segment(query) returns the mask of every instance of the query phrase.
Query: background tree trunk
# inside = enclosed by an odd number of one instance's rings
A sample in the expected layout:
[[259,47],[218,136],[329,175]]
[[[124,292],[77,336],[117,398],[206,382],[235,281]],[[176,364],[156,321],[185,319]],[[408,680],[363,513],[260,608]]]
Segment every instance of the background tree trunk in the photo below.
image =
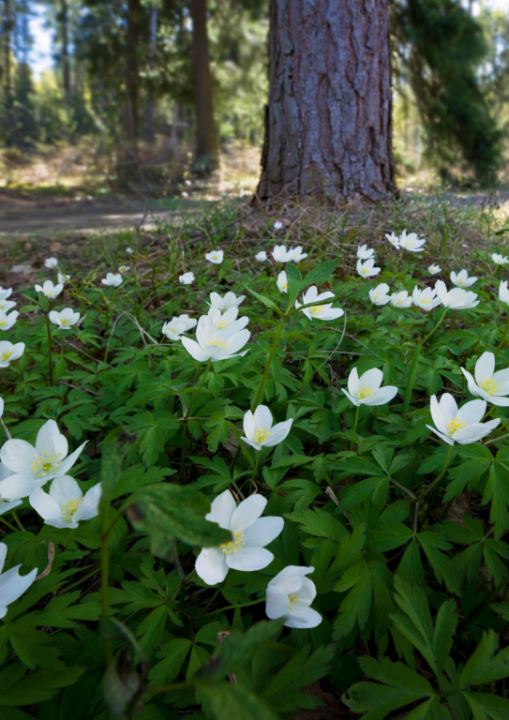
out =
[[357,194],[375,200],[386,198],[395,190],[392,135],[391,59],[389,29],[389,0],[310,0],[306,3],[287,0],[270,0],[269,62],[269,101],[265,121],[265,139],[261,162],[262,170],[257,197],[265,199],[281,194],[313,194],[327,200],[340,200]]
[[[157,37],[158,13],[157,5],[151,5],[150,14],[149,53],[149,68],[152,75],[155,69],[155,53]],[[153,91],[150,91],[147,107],[147,141],[152,144],[154,141],[154,95]],[[151,76],[151,82],[153,82],[153,78]]]
[[64,95],[64,99],[67,106],[69,109],[71,92],[71,85],[69,59],[68,36],[68,9],[67,0],[61,0],[60,14],[60,18],[62,38],[61,58]]
[[127,27],[126,66],[126,128],[127,136],[131,143],[135,144],[138,136],[138,109],[139,87],[138,49],[141,27],[140,29],[141,17],[141,0],[129,0],[128,4]]
[[207,11],[206,0],[191,0],[190,5],[191,16],[193,24],[192,45],[192,58],[193,80],[196,114],[196,136],[197,142],[196,159],[193,165],[193,171],[202,174],[207,174],[213,171],[218,165],[219,155],[217,133],[214,119],[212,79],[209,60],[209,51],[207,29]]

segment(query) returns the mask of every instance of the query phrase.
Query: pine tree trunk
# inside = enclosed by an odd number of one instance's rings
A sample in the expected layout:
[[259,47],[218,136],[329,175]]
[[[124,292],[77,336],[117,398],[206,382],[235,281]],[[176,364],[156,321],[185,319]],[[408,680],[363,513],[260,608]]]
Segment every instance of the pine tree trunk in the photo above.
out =
[[206,0],[191,0],[190,5],[191,16],[193,24],[192,47],[192,59],[194,92],[196,113],[196,138],[197,142],[196,159],[193,165],[193,171],[200,174],[207,174],[213,171],[218,165],[219,154],[217,134],[214,119],[212,77],[210,69],[207,27],[207,9]]
[[290,0],[270,0],[269,67],[269,100],[265,121],[265,139],[261,162],[262,172],[257,194],[261,200],[281,195],[301,195],[310,194],[323,200],[334,201],[359,196],[377,200],[389,197],[395,190],[392,138],[391,62],[389,27],[389,0],[309,0],[305,2]]
[[141,10],[141,0],[129,0],[128,4],[127,25],[126,60],[126,133],[129,140],[135,145],[138,135],[138,110],[139,88],[138,47],[140,34]]
[[62,37],[62,49],[61,56],[63,79],[64,98],[67,106],[69,108],[71,92],[71,85],[69,61],[68,38],[68,9],[67,0],[61,0],[60,18]]
[[[155,53],[157,37],[158,13],[157,5],[151,5],[150,18],[150,33],[149,56],[149,68],[152,74],[155,67]],[[151,91],[149,95],[147,107],[147,141],[152,145],[154,141],[154,106],[155,100],[153,91]]]

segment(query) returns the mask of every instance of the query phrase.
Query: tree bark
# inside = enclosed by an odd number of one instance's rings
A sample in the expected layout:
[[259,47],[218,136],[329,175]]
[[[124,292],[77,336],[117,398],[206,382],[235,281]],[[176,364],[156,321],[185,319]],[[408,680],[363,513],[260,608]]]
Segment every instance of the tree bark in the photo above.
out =
[[200,174],[208,174],[218,167],[219,154],[217,134],[214,118],[212,77],[210,69],[207,27],[207,9],[206,0],[190,0],[190,11],[193,24],[192,43],[192,58],[193,80],[196,115],[196,159],[193,165],[193,171]]
[[[155,53],[157,37],[158,13],[157,5],[151,5],[150,16],[149,63],[149,67],[151,74],[154,72],[155,66]],[[154,141],[154,92],[151,90],[149,95],[147,107],[147,141],[152,145]],[[153,78],[151,76],[151,82],[153,82]]]
[[61,56],[63,79],[63,85],[65,102],[68,108],[70,103],[71,87],[68,42],[68,9],[67,0],[61,0],[60,18],[62,37],[62,49]]
[[139,88],[138,48],[141,28],[141,0],[129,0],[128,4],[127,23],[126,62],[126,133],[129,140],[135,145],[138,135],[138,112]]
[[392,132],[391,58],[389,28],[389,0],[270,0],[269,62],[269,99],[265,121],[265,138],[261,161],[262,171],[257,193],[261,200],[281,195],[312,194],[322,200],[339,201],[359,195],[374,200],[387,199],[395,190]]

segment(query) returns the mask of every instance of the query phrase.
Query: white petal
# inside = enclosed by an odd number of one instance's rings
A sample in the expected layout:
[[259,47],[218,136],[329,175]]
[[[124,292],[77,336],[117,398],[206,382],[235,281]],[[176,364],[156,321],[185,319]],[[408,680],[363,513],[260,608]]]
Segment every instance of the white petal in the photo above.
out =
[[232,516],[237,506],[235,501],[230,491],[226,490],[213,500],[210,513],[206,515],[206,519],[217,524],[224,529],[230,529]]
[[267,499],[259,494],[254,494],[242,501],[234,511],[231,517],[230,524],[230,529],[233,532],[240,532],[251,526],[262,515],[267,503]]
[[195,568],[198,575],[207,585],[214,585],[220,583],[224,580],[228,572],[228,566],[226,560],[226,556],[219,548],[211,548],[207,549],[203,549],[196,560]]
[[266,593],[266,613],[269,619],[277,619],[289,612],[289,602],[288,595],[279,588],[268,586]]
[[272,561],[274,557],[272,553],[263,548],[249,548],[245,547],[234,553],[225,555],[227,564],[231,569],[248,572],[260,570],[268,566]]
[[44,520],[55,519],[62,520],[62,510],[60,504],[48,494],[39,488],[33,491],[29,497],[29,501],[31,505]]
[[481,392],[474,380],[470,372],[469,372],[463,368],[460,368],[467,381],[468,391],[473,395],[478,397],[481,396]]
[[349,375],[348,382],[348,391],[351,396],[356,397],[358,392],[359,384],[358,370],[354,367],[351,371]]
[[38,454],[45,452],[53,453],[55,450],[54,437],[60,435],[57,424],[54,420],[48,420],[40,429],[37,436],[36,444],[35,446]]
[[49,490],[49,495],[57,504],[60,507],[71,499],[75,500],[83,497],[83,494],[78,484],[75,479],[68,475],[62,475],[54,479]]
[[5,607],[19,598],[33,583],[37,574],[37,569],[33,569],[28,575],[22,576],[18,572],[21,565],[17,565],[4,573],[0,577],[0,606]]
[[7,553],[7,545],[4,543],[0,543],[0,573],[2,572],[6,557]]
[[101,483],[98,483],[88,490],[83,498],[82,503],[74,515],[74,520],[77,522],[90,519],[96,517],[99,513],[99,507],[102,491]]
[[385,404],[391,401],[396,395],[398,391],[398,388],[394,386],[385,386],[376,391],[373,395],[368,397],[361,401],[363,405],[376,406]]
[[285,622],[284,625],[291,628],[308,629],[318,626],[322,621],[321,615],[316,611],[308,607],[301,608],[296,608],[289,613]]
[[243,420],[243,427],[245,435],[251,440],[254,438],[255,425],[253,413],[249,409],[245,414]]
[[63,460],[62,464],[58,468],[56,475],[60,476],[66,474],[75,463],[88,441],[79,446],[76,450]]
[[259,405],[256,409],[254,415],[254,428],[255,430],[261,427],[265,430],[271,429],[273,422],[273,418],[271,413],[268,407],[264,405]]
[[37,457],[37,453],[34,447],[24,440],[16,439],[6,441],[0,451],[0,458],[3,464],[11,471],[17,473],[24,473],[32,477],[33,476],[32,463]]
[[480,385],[483,380],[492,378],[495,370],[495,355],[492,353],[487,351],[482,354],[477,361],[475,367],[475,379],[477,384]]
[[486,402],[483,400],[477,399],[468,402],[458,411],[457,416],[458,421],[462,422],[464,421],[469,425],[480,423],[486,411]]
[[279,423],[272,427],[271,436],[263,442],[263,446],[268,447],[272,447],[280,443],[287,437],[290,432],[293,423],[293,419],[289,419],[289,420]]
[[383,373],[380,369],[374,368],[364,373],[359,379],[359,387],[365,386],[370,388],[376,392],[380,387],[383,381]]
[[17,500],[28,496],[35,490],[39,488],[47,482],[47,477],[40,480],[30,477],[25,474],[20,474],[14,473],[4,480],[0,482],[0,495],[3,499],[8,501]]
[[284,524],[283,518],[270,516],[260,518],[243,532],[243,539],[247,547],[264,547],[269,544],[282,532]]
[[460,444],[469,444],[478,441],[486,436],[499,425],[501,419],[497,418],[497,419],[489,421],[485,423],[480,423],[467,426],[458,430],[454,435],[454,440]]
[[433,426],[427,425],[426,426],[426,427],[436,434],[439,437],[445,442],[450,445],[454,445],[454,440],[449,436],[445,434],[440,432],[435,428]]
[[342,388],[341,390],[356,407],[360,407],[360,403],[357,398],[354,397],[348,392],[344,389]]
[[441,398],[439,403],[442,416],[443,428],[441,428],[437,425],[438,428],[444,432],[446,432],[446,426],[457,417],[458,413],[458,407],[456,401],[452,395],[448,393],[444,393]]
[[198,343],[184,336],[181,339],[183,345],[188,352],[193,358],[199,362],[204,362],[210,357],[210,353],[206,353],[198,344]]

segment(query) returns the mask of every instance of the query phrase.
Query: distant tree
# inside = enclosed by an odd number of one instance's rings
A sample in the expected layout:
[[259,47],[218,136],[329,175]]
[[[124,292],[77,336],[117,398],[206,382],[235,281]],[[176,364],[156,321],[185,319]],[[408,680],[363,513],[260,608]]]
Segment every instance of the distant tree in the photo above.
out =
[[500,162],[502,133],[498,127],[486,93],[481,86],[479,68],[486,55],[487,47],[480,23],[456,0],[396,0],[393,4],[393,25],[396,51],[402,80],[411,85],[425,130],[427,155],[447,176],[449,167],[456,162],[459,156],[468,167],[473,168],[478,180],[485,183],[493,180],[495,171]]
[[312,194],[329,202],[357,195],[377,201],[389,197],[395,190],[392,138],[391,55],[389,31],[389,0],[362,2],[358,0],[317,0],[313,3],[290,0],[270,0],[269,67],[269,96],[265,124],[265,140],[262,155],[262,171],[257,193],[260,200],[283,194]]

